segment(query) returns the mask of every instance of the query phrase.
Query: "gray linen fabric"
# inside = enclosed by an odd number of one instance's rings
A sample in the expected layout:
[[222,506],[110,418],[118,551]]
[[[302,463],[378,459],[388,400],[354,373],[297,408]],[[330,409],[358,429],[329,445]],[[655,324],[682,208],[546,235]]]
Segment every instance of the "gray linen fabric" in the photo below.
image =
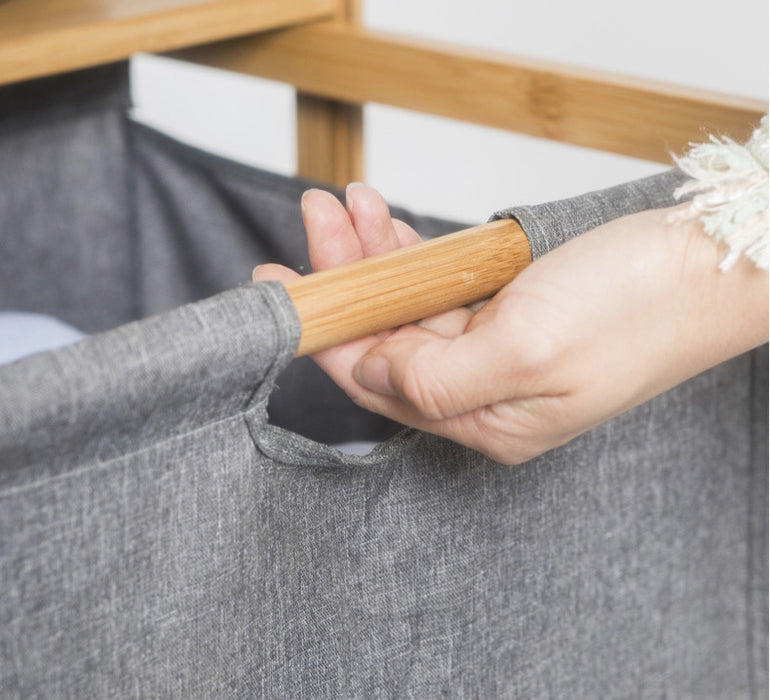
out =
[[266,402],[276,377],[296,349],[299,326],[282,286],[251,285],[0,368],[0,592],[0,695],[13,698],[42,697],[747,697],[763,683],[761,644],[764,501],[756,495],[765,465],[752,450],[752,431],[762,427],[761,410],[753,410],[751,377],[760,356],[746,354],[518,469],[505,468],[450,442],[407,430],[364,457],[350,457],[267,423]]
[[[118,64],[4,87],[0,91],[0,202],[0,309],[48,313],[86,332],[99,331],[221,292],[249,280],[254,264],[278,262],[306,272],[309,268],[299,202],[302,191],[318,183],[268,173],[194,149],[131,120],[127,65]],[[414,215],[395,206],[392,211],[427,237],[461,228],[459,223]]]
[[490,220],[510,218],[519,222],[526,233],[534,259],[540,257],[559,245],[578,235],[616,218],[646,210],[669,207],[677,203],[673,196],[674,190],[688,178],[677,168],[632,182],[624,183],[608,189],[584,194],[573,198],[531,206],[518,206],[496,212]]
[[87,72],[7,86],[0,91],[0,279],[0,309],[50,314],[86,332],[113,327],[137,316],[134,289],[135,270],[127,172],[130,159],[126,146],[125,111],[128,107],[127,76],[125,65],[100,67]]
[[[309,265],[299,203],[301,192],[317,183],[275,175],[220,158],[180,143],[129,119],[130,98],[127,65],[120,64],[9,86],[0,90],[0,162],[7,165],[0,169],[0,309],[50,314],[86,332],[103,330],[230,289],[250,279],[253,265],[273,261],[307,272]],[[393,422],[361,413],[309,359],[303,359],[283,379],[270,407],[273,420],[286,428],[303,429],[294,409],[298,401],[313,403],[320,419],[304,426],[307,436],[332,442],[378,439],[399,429]],[[428,237],[462,228],[462,224],[414,215],[396,206],[392,212]]]
[[[253,266],[266,262],[278,262],[303,272],[311,270],[299,204],[302,192],[317,183],[299,179],[282,177],[224,159],[179,143],[148,127],[129,123],[138,263],[137,302],[143,315],[155,313],[228,289],[250,279]],[[274,422],[318,440],[333,443],[355,440],[374,440],[396,433],[399,426],[383,418],[376,418],[357,409],[309,358],[303,358],[283,377],[270,405]],[[391,207],[393,215],[414,226],[425,238],[463,228],[460,223],[413,215],[398,207]],[[312,407],[318,416],[330,417],[311,422],[297,420],[296,405],[301,402]]]
[[[294,256],[302,236],[292,182],[213,158],[124,120],[124,69],[118,66],[107,80],[103,71],[62,77],[61,91],[78,95],[84,112],[62,117],[57,81],[15,87],[0,129],[0,154],[13,154],[24,184],[2,174],[0,305],[53,313],[88,330],[112,329],[66,347],[0,367],[0,696],[11,698],[150,697],[403,698],[747,698],[767,694],[767,348],[763,348],[717,367],[562,447],[517,468],[506,468],[449,441],[406,429],[365,456],[345,455],[317,441],[345,424],[342,439],[383,439],[393,430],[332,392],[315,402],[305,398],[319,386],[293,358],[299,335],[297,316],[282,286],[262,283],[221,291],[248,276],[256,254]],[[560,203],[515,209],[537,252],[610,218],[669,201],[673,174]],[[86,194],[64,179],[78,153],[96,166],[101,147],[111,167],[83,180]],[[292,398],[276,411],[273,400],[293,381]],[[67,148],[48,135],[71,136],[88,135]]]

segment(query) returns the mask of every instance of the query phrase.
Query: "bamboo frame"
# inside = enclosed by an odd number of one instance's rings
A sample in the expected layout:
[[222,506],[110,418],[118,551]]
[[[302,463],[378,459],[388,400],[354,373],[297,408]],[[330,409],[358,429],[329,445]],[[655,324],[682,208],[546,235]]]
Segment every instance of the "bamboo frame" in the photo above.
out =
[[[363,109],[359,106],[328,99],[303,92],[297,92],[297,174],[302,177],[344,188],[348,183],[364,181],[363,134]],[[361,0],[340,0],[337,22],[360,26],[362,19]]]
[[[300,175],[341,185],[362,178],[361,104],[373,101],[584,146],[663,162],[708,131],[745,139],[768,107],[761,102],[492,53],[396,37],[360,28],[360,0],[29,0],[0,4],[0,84],[126,59],[135,51],[175,51],[177,57],[293,84],[298,90],[298,142]],[[493,223],[287,283],[287,289],[297,309],[303,328],[298,354],[304,354],[490,296],[516,276],[532,259],[522,228],[512,220]]]
[[763,102],[611,74],[453,46],[406,39],[338,23],[325,22],[202,47],[180,54],[186,59],[293,84],[300,90],[328,98],[358,104],[370,101],[430,113],[601,150],[668,163],[671,152],[682,152],[691,141],[702,140],[706,132],[721,133],[743,141],[768,107]]
[[343,188],[350,182],[360,182],[364,180],[363,161],[363,120],[361,107],[319,97],[299,92],[297,96],[297,174],[301,177]]
[[160,52],[315,20],[333,17],[338,10],[337,0],[98,0],[13,0],[0,3],[0,85],[125,59],[135,52]]

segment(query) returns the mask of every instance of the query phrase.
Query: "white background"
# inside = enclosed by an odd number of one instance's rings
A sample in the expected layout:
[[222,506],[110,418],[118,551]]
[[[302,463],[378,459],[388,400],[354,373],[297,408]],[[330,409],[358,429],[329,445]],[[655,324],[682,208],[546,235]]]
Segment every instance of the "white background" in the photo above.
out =
[[[768,92],[768,0],[697,1],[693,0],[645,0],[634,2],[605,0],[364,0],[365,23],[374,28],[539,58],[766,100]],[[564,197],[661,171],[661,165],[370,104],[365,109],[366,179],[393,201],[417,211],[470,222],[484,221],[494,209]],[[294,92],[287,86],[150,56],[138,56],[132,64],[136,116],[186,141],[220,154],[284,174],[294,175],[296,158]]]

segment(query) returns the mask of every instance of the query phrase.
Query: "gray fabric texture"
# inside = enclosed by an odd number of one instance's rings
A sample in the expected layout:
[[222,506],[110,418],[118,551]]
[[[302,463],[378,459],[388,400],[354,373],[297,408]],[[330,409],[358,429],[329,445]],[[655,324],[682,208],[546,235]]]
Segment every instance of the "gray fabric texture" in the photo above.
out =
[[406,430],[365,457],[351,457],[267,423],[266,401],[276,376],[294,354],[299,330],[290,302],[279,285],[256,284],[0,368],[0,463],[3,467],[0,485],[0,685],[3,697],[716,697],[750,697],[751,682],[763,683],[758,649],[746,647],[752,633],[761,639],[762,516],[747,506],[765,465],[753,456],[751,432],[762,419],[751,411],[753,356],[738,358],[572,442],[516,469],[505,468],[455,444],[418,432]]
[[134,247],[127,175],[130,158],[126,145],[127,73],[123,65],[95,69],[84,74],[67,75],[4,87],[0,96],[0,218],[0,309],[47,313],[86,332],[109,328],[136,317]]
[[[229,289],[249,279],[254,265],[275,261],[306,273],[310,268],[299,203],[303,191],[318,184],[300,179],[282,177],[234,162],[179,143],[146,126],[129,123],[138,261],[138,303],[142,315],[155,313]],[[302,358],[283,376],[271,401],[271,414],[276,423],[315,439],[333,443],[355,440],[374,440],[397,433],[398,425],[381,417],[377,418],[358,409],[309,358]],[[397,206],[390,208],[394,216],[407,222],[426,238],[463,228],[463,224],[415,215]],[[297,421],[296,405],[301,402],[327,420]],[[341,200],[344,193],[334,191]]]
[[[100,331],[221,292],[250,280],[253,266],[271,261],[307,272],[309,264],[299,203],[302,191],[318,183],[280,176],[217,157],[178,142],[129,118],[130,102],[127,66],[120,64],[5,87],[0,94],[0,162],[14,165],[0,169],[0,309],[50,314],[86,332]],[[270,405],[275,423],[327,442],[380,439],[398,431],[397,424],[358,410],[309,358],[304,358],[283,377]],[[425,238],[464,227],[460,223],[413,215],[399,207],[392,207],[393,214],[414,226]],[[319,418],[311,423],[298,419],[295,407],[299,401],[311,403]]]
[[676,168],[665,172],[635,181],[621,184],[605,190],[589,193],[568,199],[531,206],[515,206],[495,213],[490,220],[510,218],[520,223],[529,241],[533,259],[540,257],[570,239],[613,219],[646,210],[669,207],[682,200],[674,200],[673,191],[688,178]]
[[[365,456],[347,455],[278,424],[271,399],[293,380],[297,398],[284,405],[287,421],[320,436],[358,411],[337,393],[304,402],[302,393],[317,390],[293,357],[299,337],[298,318],[283,287],[274,283],[217,289],[248,277],[256,250],[283,254],[300,249],[301,230],[291,182],[199,153],[126,120],[111,100],[125,91],[121,66],[106,80],[102,71],[14,88],[14,109],[31,113],[3,117],[18,128],[24,151],[14,144],[15,129],[0,127],[0,154],[15,153],[20,173],[36,173],[55,196],[38,196],[31,174],[24,186],[3,175],[0,299],[22,310],[52,313],[100,332],[75,344],[0,367],[0,696],[11,698],[149,697],[284,698],[747,698],[767,695],[767,348],[719,366],[564,446],[517,468],[506,468],[451,442],[412,430],[401,431]],[[609,218],[665,200],[674,174],[653,181],[519,211],[532,242],[545,235],[545,248]],[[104,147],[120,159],[121,178],[86,178],[86,196],[69,182],[67,156]],[[48,88],[78,94],[89,123],[111,126],[67,130]],[[383,439],[391,429],[359,410],[348,439]],[[66,148],[47,136],[50,131],[82,139]],[[24,221],[24,201],[35,203],[34,222]],[[53,152],[51,172],[38,165]],[[63,260],[78,274],[61,275]],[[42,104],[51,124],[34,112]],[[35,140],[27,123],[41,125]],[[27,265],[28,281],[14,265]]]

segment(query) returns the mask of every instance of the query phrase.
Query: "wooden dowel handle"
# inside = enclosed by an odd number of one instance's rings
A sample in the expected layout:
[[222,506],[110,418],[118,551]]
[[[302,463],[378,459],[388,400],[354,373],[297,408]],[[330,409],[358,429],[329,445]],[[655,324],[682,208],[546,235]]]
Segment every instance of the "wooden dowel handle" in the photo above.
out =
[[501,289],[532,261],[528,241],[521,227],[514,220],[500,220],[447,235],[422,243],[293,280],[285,285],[299,315],[302,331],[297,356],[307,355],[332,346],[487,298]]

